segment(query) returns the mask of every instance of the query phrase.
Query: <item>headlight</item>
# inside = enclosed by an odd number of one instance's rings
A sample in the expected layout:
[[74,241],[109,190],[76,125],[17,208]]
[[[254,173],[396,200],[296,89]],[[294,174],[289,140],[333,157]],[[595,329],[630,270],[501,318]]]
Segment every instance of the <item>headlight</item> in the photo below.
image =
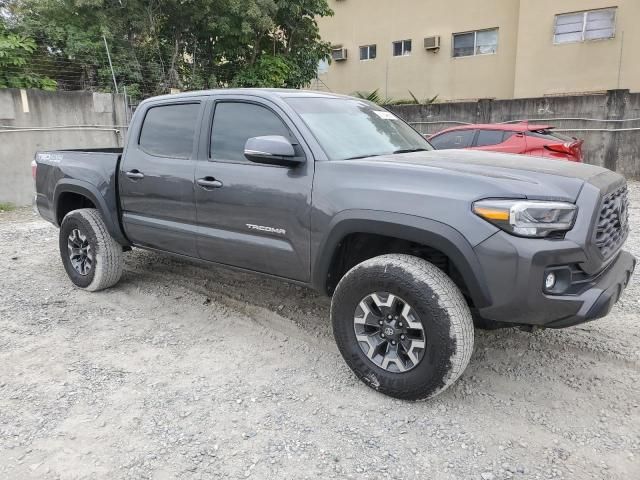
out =
[[483,200],[473,203],[473,209],[474,213],[502,229],[515,235],[530,237],[545,237],[554,232],[563,232],[571,229],[576,215],[577,208],[574,204],[563,202],[516,200]]

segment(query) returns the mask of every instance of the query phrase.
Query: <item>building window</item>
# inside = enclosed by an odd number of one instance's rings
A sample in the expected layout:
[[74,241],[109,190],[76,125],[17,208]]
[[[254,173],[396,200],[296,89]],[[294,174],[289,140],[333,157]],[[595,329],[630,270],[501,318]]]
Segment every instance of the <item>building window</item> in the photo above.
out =
[[411,54],[412,40],[403,40],[399,41],[393,42],[393,56],[406,56]]
[[607,39],[615,37],[615,27],[616,7],[612,8],[602,9],[556,15],[555,20],[554,39],[554,43],[558,44],[600,39]]
[[497,53],[498,37],[498,28],[481,30],[471,32],[459,33],[453,35],[453,57],[459,57],[492,54]]
[[371,60],[376,58],[376,45],[367,45],[365,46],[361,46],[360,49],[360,60]]

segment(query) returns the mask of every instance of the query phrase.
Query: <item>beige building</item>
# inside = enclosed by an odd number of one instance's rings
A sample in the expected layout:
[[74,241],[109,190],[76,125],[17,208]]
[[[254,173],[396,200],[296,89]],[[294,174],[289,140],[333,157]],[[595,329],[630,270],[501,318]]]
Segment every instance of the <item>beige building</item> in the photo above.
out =
[[329,0],[336,15],[319,20],[321,36],[334,46],[333,62],[320,66],[316,87],[342,93],[379,90],[381,96],[394,99],[410,98],[409,90],[421,99],[437,95],[440,100],[491,98],[504,99],[600,91],[619,88],[640,91],[640,0]]

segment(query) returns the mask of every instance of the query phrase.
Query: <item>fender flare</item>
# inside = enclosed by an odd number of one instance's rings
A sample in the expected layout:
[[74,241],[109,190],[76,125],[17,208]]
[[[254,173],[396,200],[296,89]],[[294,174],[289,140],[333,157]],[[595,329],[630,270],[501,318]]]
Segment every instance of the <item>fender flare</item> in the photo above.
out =
[[475,307],[479,308],[491,305],[491,298],[484,279],[483,270],[472,246],[460,232],[449,225],[429,219],[400,213],[368,210],[347,210],[336,215],[328,225],[328,234],[317,243],[317,249],[314,256],[315,260],[312,273],[312,286],[327,295],[327,277],[335,251],[340,243],[347,235],[355,233],[367,233],[383,235],[417,243],[437,249],[447,255],[464,279]]
[[119,243],[124,246],[128,246],[131,244],[124,235],[119,223],[117,207],[109,208],[106,199],[100,193],[96,187],[88,182],[74,179],[62,179],[55,185],[53,200],[53,212],[55,224],[59,227],[57,210],[58,208],[60,196],[65,193],[75,193],[83,196],[89,199],[95,205],[101,216],[111,236]]

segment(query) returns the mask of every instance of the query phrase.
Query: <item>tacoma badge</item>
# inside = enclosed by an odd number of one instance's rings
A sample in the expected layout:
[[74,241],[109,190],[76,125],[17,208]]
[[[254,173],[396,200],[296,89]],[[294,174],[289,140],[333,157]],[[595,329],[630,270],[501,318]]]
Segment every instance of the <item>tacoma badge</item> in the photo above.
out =
[[250,224],[246,224],[246,226],[250,229],[262,231],[272,233],[283,235],[287,234],[285,229],[271,227],[267,226],[263,226]]

